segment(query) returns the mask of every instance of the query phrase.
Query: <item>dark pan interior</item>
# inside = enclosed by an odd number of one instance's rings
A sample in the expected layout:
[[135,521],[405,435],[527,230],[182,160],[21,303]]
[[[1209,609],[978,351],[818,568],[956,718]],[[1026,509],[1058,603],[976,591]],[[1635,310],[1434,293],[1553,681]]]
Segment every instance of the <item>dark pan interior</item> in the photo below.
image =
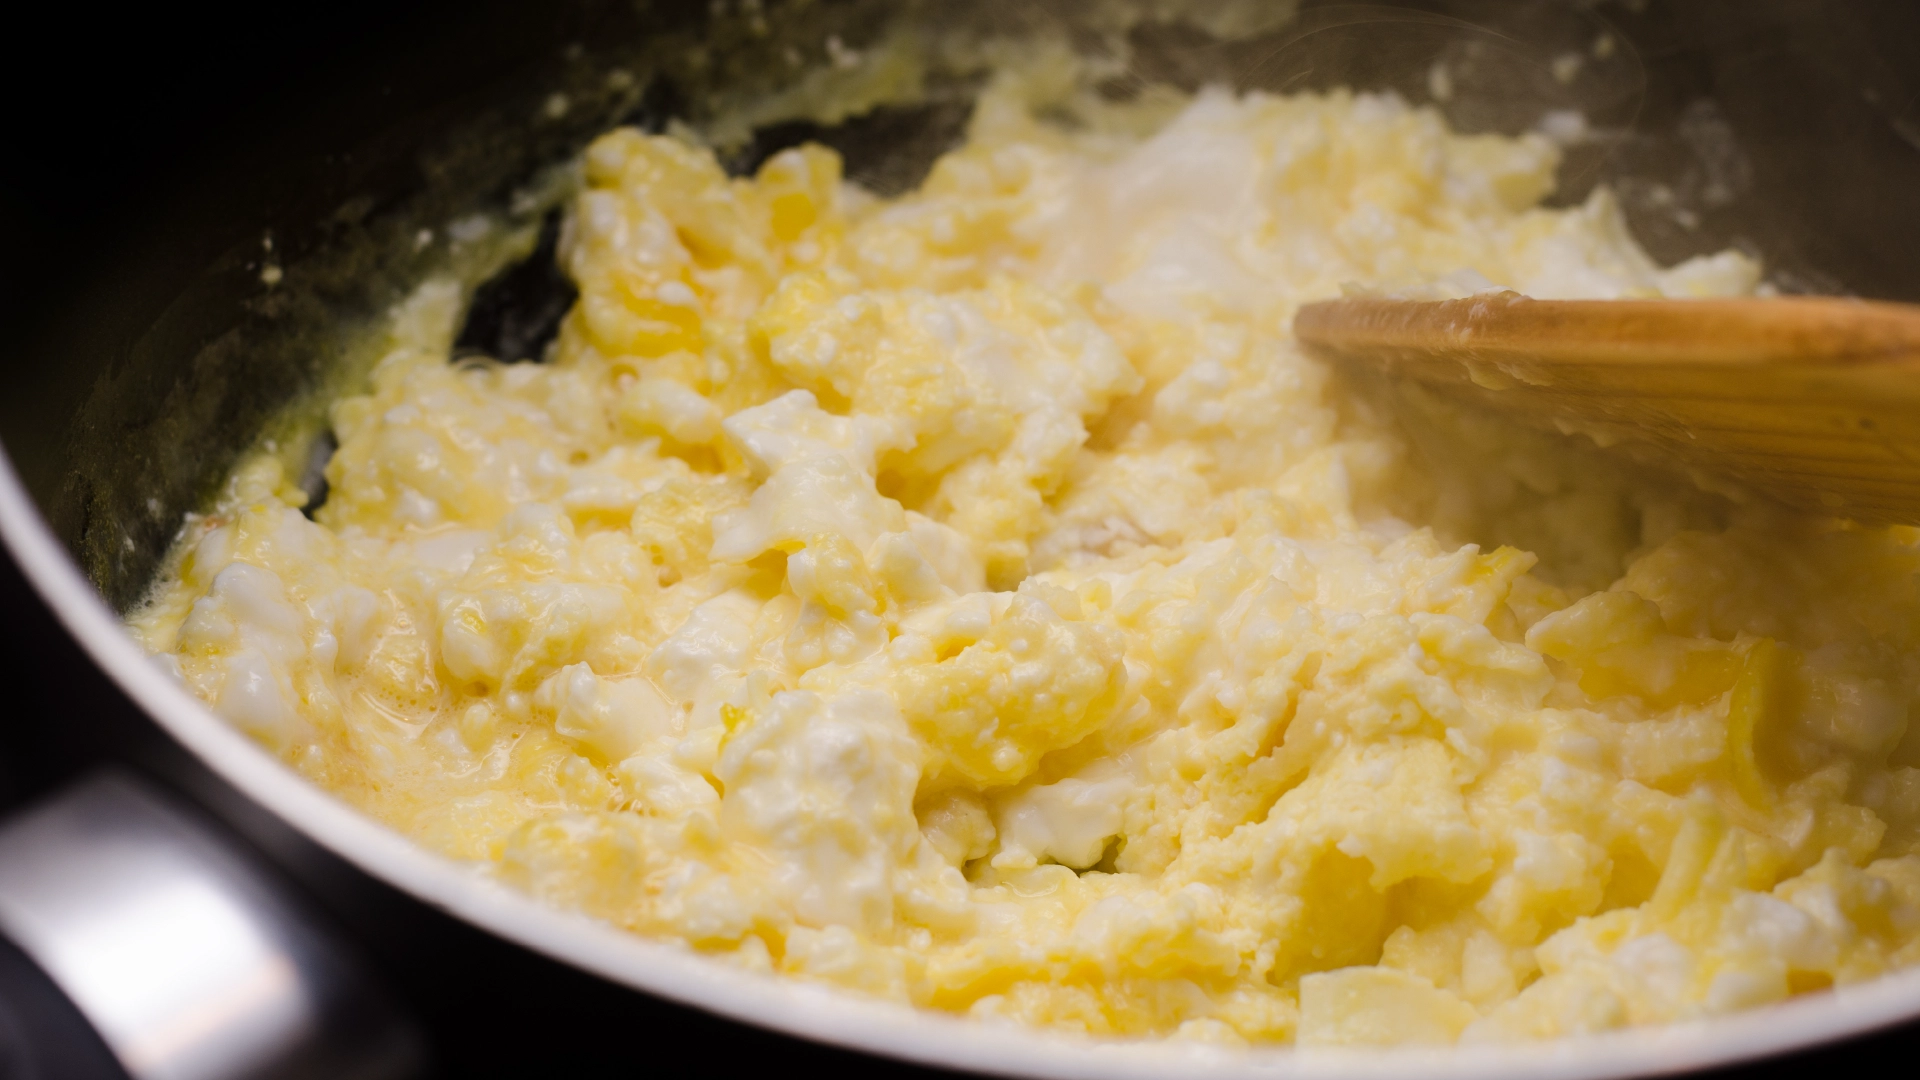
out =
[[[1100,91],[1122,99],[1149,82],[1304,90],[1350,85],[1432,101],[1436,60],[1451,73],[1442,108],[1464,130],[1523,131],[1550,109],[1580,109],[1595,135],[1568,154],[1556,200],[1575,201],[1602,182],[1619,192],[1639,240],[1664,262],[1733,245],[1764,255],[1779,288],[1920,301],[1920,6],[1905,0],[1429,0],[1391,5],[1282,4],[1003,2],[552,0],[542,4],[481,2],[336,6],[252,31],[259,42],[300,39],[280,71],[259,72],[275,55],[207,53],[209,69],[134,68],[158,82],[144,113],[134,85],[114,110],[41,92],[13,139],[18,167],[0,189],[10,341],[0,438],[43,513],[107,599],[122,610],[137,600],[186,512],[204,504],[236,457],[288,405],[326,386],[342,329],[372,320],[445,255],[416,238],[481,209],[521,217],[536,230],[545,208],[515,205],[524,182],[614,123],[707,125],[726,110],[789,85],[830,60],[828,43],[859,51],[905,21],[933,36],[1065,32],[1078,48],[1129,61]],[[879,191],[905,190],[962,134],[981,71],[936,68],[922,96],[831,121],[774,117],[723,153],[729,167],[745,171],[776,149],[813,138],[842,150],[853,176]],[[538,254],[482,288],[462,336],[463,349],[535,357],[569,294]],[[223,62],[273,92],[237,102],[219,93]],[[96,130],[139,152],[120,155],[83,134]]]

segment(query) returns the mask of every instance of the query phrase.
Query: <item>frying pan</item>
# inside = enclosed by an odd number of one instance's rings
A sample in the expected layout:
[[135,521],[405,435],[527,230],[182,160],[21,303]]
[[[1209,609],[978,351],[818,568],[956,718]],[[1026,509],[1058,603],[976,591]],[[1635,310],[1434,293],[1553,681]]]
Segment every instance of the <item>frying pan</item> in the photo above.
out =
[[[20,780],[41,802],[0,825],[0,1076],[389,1076],[512,1069],[512,1047],[548,1046],[547,1065],[569,1060],[560,1042],[623,1044],[636,1071],[689,1044],[786,1049],[791,1064],[857,1063],[758,1034],[758,1028],[928,1066],[1029,1076],[1621,1076],[1733,1063],[1920,1018],[1920,972],[1708,1022],[1532,1046],[1360,1053],[1101,1043],[966,1022],[737,971],[538,903],[427,852],[310,786],[213,716],[146,659],[120,627],[186,516],[269,425],[323,461],[325,433],[284,419],[353,377],[342,344],[430,271],[461,264],[478,287],[462,343],[508,359],[535,356],[569,295],[539,249],[550,206],[533,183],[616,122],[704,131],[738,171],[807,138],[841,149],[853,177],[883,193],[908,189],[959,138],[984,73],[955,42],[1052,34],[1110,65],[1100,91],[1122,99],[1150,82],[1303,91],[1350,84],[1436,104],[1462,130],[1516,132],[1545,125],[1571,139],[1556,201],[1576,201],[1601,182],[1618,191],[1640,242],[1664,262],[1736,245],[1766,258],[1774,288],[1920,301],[1920,11],[1904,0],[1439,0],[1383,6],[1174,0],[948,4],[858,0],[570,0],[566,2],[327,6],[227,37],[151,49],[164,25],[68,28],[90,34],[97,88],[116,91],[111,110],[80,94],[16,87],[18,158],[4,190],[9,353],[0,410],[0,533],[22,575],[92,666],[6,719],[3,745],[26,761],[120,763],[61,787],[65,765]],[[792,87],[858,63],[889,34],[921,41],[932,57],[918,86],[875,90],[849,109],[801,108]],[[463,264],[453,245],[479,213],[521,239]],[[455,1010],[494,1024],[499,1057],[445,1037]],[[586,985],[584,1015],[542,1006],[546,987]],[[143,104],[175,112],[136,124]]]

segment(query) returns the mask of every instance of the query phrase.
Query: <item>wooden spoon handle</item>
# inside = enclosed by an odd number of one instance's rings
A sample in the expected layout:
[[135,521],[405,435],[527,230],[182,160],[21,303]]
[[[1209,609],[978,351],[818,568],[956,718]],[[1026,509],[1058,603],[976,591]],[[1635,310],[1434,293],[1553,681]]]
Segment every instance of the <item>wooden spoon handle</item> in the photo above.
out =
[[1295,317],[1294,332],[1301,341],[1333,350],[1406,348],[1428,355],[1486,358],[1504,354],[1550,364],[1788,364],[1905,361],[1920,364],[1920,306],[1830,298],[1578,301],[1534,300],[1511,291],[1438,302],[1353,298],[1304,305]]
[[1602,445],[1627,444],[1689,471],[1704,470],[1800,508],[1873,522],[1920,522],[1920,307],[1829,298],[1619,301],[1541,301],[1501,292],[1437,303],[1358,297],[1307,305],[1297,315],[1293,330],[1303,346],[1318,355],[1442,387],[1544,426],[1586,432]]

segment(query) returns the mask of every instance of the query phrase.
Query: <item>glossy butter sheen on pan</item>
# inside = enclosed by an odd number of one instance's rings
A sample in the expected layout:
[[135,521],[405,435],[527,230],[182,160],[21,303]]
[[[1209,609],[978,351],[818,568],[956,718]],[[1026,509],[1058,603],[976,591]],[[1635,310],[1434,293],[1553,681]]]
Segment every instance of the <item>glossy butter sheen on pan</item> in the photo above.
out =
[[582,293],[547,364],[449,363],[460,290],[431,282],[395,313],[391,349],[364,393],[336,402],[329,499],[310,522],[270,456],[241,466],[215,510],[192,523],[134,630],[200,697],[315,781],[437,851],[477,862],[550,901],[741,964],[942,1009],[1104,1034],[1357,1044],[1544,1037],[1724,1012],[1887,971],[1920,950],[1920,739],[1906,737],[1920,679],[1919,534],[1801,519],[1625,472],[1591,453],[1405,400],[1401,409],[1360,394],[1294,348],[1286,328],[1298,304],[1363,288],[1493,280],[1538,296],[1734,295],[1753,291],[1758,267],[1732,252],[1661,270],[1636,247],[1605,190],[1572,208],[1545,209],[1558,154],[1545,139],[1452,135],[1436,114],[1381,96],[1158,95],[1130,107],[1076,98],[1077,125],[1041,123],[1011,76],[982,99],[970,137],[914,194],[884,202],[844,182],[832,152],[804,146],[729,180],[704,148],[621,129],[592,146],[561,254]]

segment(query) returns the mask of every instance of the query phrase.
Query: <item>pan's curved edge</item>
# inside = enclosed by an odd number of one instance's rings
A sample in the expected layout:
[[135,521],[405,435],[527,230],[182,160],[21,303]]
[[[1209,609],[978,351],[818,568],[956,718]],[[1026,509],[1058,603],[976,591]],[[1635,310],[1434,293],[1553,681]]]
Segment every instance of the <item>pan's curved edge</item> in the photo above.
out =
[[944,1068],[1065,1080],[1266,1077],[1294,1080],[1386,1080],[1417,1075],[1442,1080],[1581,1080],[1678,1072],[1745,1061],[1851,1036],[1920,1016],[1920,969],[1717,1019],[1532,1044],[1368,1051],[1320,1049],[1244,1050],[1170,1041],[1093,1040],[983,1023],[860,997],[813,984],[740,970],[677,946],[649,941],[595,920],[546,906],[472,868],[433,854],[307,782],[212,713],[143,652],[54,537],[0,449],[0,538],[35,589],[94,662],[157,723],[225,781],[344,860],[420,900],[515,943],[620,984],[716,1014],[810,1040]]

